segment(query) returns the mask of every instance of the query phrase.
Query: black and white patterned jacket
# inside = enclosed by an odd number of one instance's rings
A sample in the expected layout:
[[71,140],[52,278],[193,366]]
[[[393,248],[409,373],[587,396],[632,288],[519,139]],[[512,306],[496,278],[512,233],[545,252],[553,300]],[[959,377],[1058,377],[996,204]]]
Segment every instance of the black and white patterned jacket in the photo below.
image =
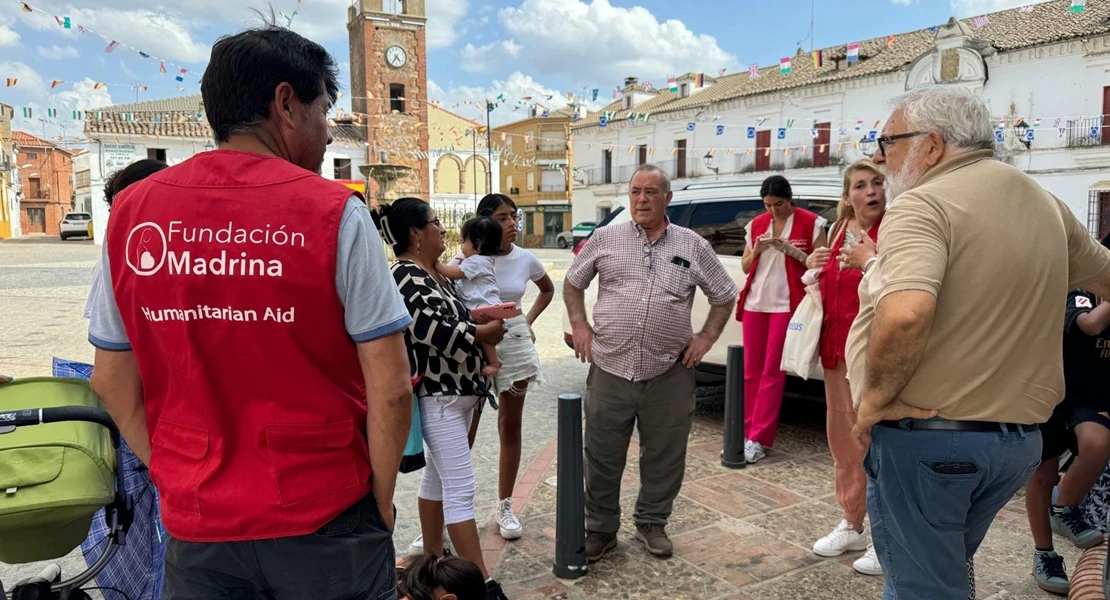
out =
[[411,261],[397,261],[390,269],[413,321],[404,332],[412,376],[423,375],[415,391],[418,396],[458,395],[462,396],[483,395],[488,387],[482,374],[483,354],[475,338],[476,326],[470,320],[469,311],[458,298],[450,280],[444,288],[423,269]]

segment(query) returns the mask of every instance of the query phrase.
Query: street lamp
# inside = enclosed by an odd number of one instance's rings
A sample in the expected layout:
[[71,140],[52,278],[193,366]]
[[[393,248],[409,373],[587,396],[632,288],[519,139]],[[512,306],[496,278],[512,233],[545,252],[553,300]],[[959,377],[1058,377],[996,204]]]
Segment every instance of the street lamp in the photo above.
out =
[[214,147],[211,141],[207,141],[204,147],[205,151],[211,151],[215,148]]
[[704,165],[706,169],[712,171],[715,175],[719,175],[719,168],[714,166],[714,157],[712,153],[707,153],[703,158]]

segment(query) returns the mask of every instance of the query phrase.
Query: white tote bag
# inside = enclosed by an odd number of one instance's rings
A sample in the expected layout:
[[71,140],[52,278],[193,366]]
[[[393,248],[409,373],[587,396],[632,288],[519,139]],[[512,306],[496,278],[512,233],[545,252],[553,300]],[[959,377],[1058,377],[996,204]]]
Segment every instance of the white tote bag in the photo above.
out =
[[805,296],[793,314],[788,325],[780,368],[787,373],[807,380],[814,370],[819,359],[819,341],[823,318],[823,307],[819,284],[813,283],[806,286]]

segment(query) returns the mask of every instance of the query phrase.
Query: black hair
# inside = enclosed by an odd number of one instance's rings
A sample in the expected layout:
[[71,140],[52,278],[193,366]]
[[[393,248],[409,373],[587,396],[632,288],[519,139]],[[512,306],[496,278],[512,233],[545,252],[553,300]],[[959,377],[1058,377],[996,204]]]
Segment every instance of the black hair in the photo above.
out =
[[1110,249],[1110,233],[1107,233],[1101,240],[1101,244],[1105,247]]
[[470,242],[480,255],[487,256],[494,256],[500,253],[503,233],[502,226],[489,216],[482,216],[468,219],[462,224],[460,232],[461,238]]
[[495,193],[485,195],[478,204],[476,212],[479,216],[489,217],[503,204],[509,205],[514,211],[518,210],[517,206],[513,200],[504,194]]
[[787,179],[780,175],[775,175],[769,177],[763,181],[760,191],[760,197],[764,198],[771,196],[785,199],[792,202],[793,197],[791,185]]
[[104,186],[104,198],[110,210],[115,197],[129,186],[150,176],[168,167],[167,163],[154,159],[143,159],[134,162],[110,174],[107,179]]
[[372,212],[372,218],[383,240],[392,246],[395,255],[399,255],[407,250],[411,243],[410,229],[415,228],[420,229],[428,224],[431,208],[429,204],[421,199],[409,197],[399,199],[388,205],[382,205],[376,210]]
[[202,77],[201,89],[205,112],[217,142],[226,142],[231,135],[254,129],[268,119],[276,87],[284,82],[290,83],[300,103],[311,104],[325,93],[333,104],[337,98],[339,69],[333,57],[321,46],[288,29],[276,25],[272,14],[262,27],[222,37],[213,46],[209,63]]
[[434,600],[436,588],[456,596],[458,600],[483,600],[487,597],[485,580],[479,567],[471,561],[455,556],[445,556],[440,558],[430,554],[423,554],[406,560],[399,575],[398,590],[400,595],[410,600]]

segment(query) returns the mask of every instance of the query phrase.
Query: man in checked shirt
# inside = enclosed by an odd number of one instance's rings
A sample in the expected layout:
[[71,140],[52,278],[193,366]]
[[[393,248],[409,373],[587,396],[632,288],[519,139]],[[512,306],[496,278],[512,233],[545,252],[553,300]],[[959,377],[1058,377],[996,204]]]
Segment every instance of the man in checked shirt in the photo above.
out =
[[[591,362],[587,383],[585,442],[587,559],[594,562],[617,545],[616,534],[620,526],[620,486],[634,424],[639,430],[641,483],[634,515],[637,537],[654,556],[669,557],[674,549],[664,530],[684,476],[687,442],[695,406],[694,368],[717,340],[734,307],[739,291],[707,241],[689,229],[670,224],[665,211],[672,197],[669,178],[660,168],[650,164],[639,167],[630,182],[629,207],[633,221],[598,229],[573,262],[564,280],[564,298],[573,330],[575,353],[583,362]],[[700,332],[694,335],[691,325],[691,311],[695,288],[701,288],[712,308]],[[597,302],[593,311],[594,328],[587,322],[583,293],[596,275],[600,278]]]

